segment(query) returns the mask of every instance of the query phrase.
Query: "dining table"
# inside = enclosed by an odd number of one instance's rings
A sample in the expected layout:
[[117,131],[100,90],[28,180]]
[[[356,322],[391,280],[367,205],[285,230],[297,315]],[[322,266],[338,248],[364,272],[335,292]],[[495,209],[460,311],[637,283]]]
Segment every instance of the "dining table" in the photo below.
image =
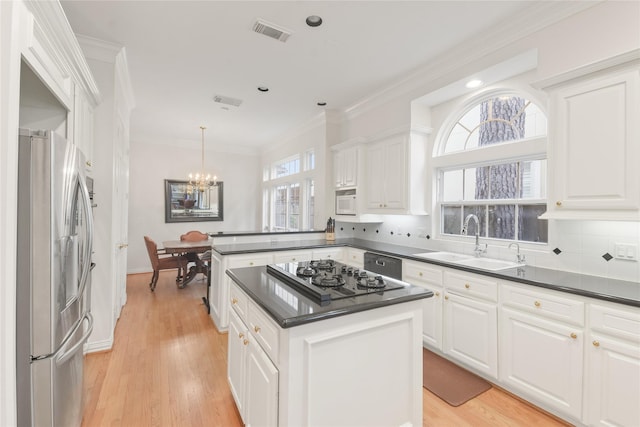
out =
[[[212,249],[212,245],[213,239],[210,238],[206,240],[196,241],[170,240],[168,241],[163,241],[163,246],[165,253],[170,254],[183,255],[190,254],[202,254]],[[183,275],[181,288],[185,286],[193,280],[198,273],[202,273],[206,275],[207,281],[207,295],[202,298],[208,313],[210,313],[210,306],[208,298],[209,293],[209,289],[211,285],[210,264],[210,257],[206,261],[197,256],[195,264]]]

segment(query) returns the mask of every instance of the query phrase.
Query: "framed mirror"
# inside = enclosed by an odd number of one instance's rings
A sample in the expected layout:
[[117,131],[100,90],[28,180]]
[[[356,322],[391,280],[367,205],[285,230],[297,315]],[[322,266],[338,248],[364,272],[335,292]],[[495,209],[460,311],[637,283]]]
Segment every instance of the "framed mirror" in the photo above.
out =
[[196,188],[192,189],[189,185],[189,181],[175,180],[166,180],[165,181],[165,223],[178,222],[223,221],[223,182],[218,181],[215,186],[209,187],[202,191]]

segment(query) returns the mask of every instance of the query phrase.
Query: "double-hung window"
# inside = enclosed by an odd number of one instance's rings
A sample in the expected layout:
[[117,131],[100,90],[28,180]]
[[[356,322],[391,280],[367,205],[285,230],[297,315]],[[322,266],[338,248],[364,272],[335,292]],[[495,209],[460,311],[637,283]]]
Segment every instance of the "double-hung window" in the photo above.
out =
[[312,229],[314,224],[314,179],[313,174],[315,167],[315,158],[313,150],[310,150],[278,161],[264,168],[263,179],[263,226],[264,230],[283,231],[296,231],[306,229]]
[[[460,235],[465,218],[474,213],[479,219],[479,233],[481,237],[514,241],[546,243],[548,238],[547,221],[537,219],[546,209],[546,155],[547,127],[546,116],[539,107],[521,94],[507,93],[494,93],[489,96],[477,98],[469,104],[449,122],[434,154],[434,166],[438,182],[437,205],[441,237]],[[475,223],[471,221],[467,234],[476,234]]]

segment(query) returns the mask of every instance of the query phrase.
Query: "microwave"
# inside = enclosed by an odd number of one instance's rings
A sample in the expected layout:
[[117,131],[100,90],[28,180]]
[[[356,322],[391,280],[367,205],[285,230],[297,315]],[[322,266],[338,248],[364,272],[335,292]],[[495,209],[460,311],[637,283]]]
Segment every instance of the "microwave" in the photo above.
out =
[[349,189],[347,190],[336,190],[335,215],[357,215],[356,196],[356,189]]

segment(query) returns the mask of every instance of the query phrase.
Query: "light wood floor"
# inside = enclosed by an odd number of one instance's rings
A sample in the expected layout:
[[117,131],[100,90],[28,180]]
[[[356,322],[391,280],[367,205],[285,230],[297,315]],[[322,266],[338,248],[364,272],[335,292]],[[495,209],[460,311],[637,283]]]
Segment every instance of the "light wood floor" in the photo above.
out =
[[[116,326],[113,350],[87,355],[85,365],[85,408],[83,427],[102,426],[218,426],[231,427],[243,426],[226,381],[227,353],[227,334],[219,334],[206,312],[201,297],[205,294],[206,282],[197,278],[184,289],[176,289],[174,272],[161,273],[155,293],[150,292],[148,286],[151,274],[129,275],[127,285],[128,301]],[[423,388],[423,426],[487,427],[504,426],[567,426],[495,387],[455,409]]]

